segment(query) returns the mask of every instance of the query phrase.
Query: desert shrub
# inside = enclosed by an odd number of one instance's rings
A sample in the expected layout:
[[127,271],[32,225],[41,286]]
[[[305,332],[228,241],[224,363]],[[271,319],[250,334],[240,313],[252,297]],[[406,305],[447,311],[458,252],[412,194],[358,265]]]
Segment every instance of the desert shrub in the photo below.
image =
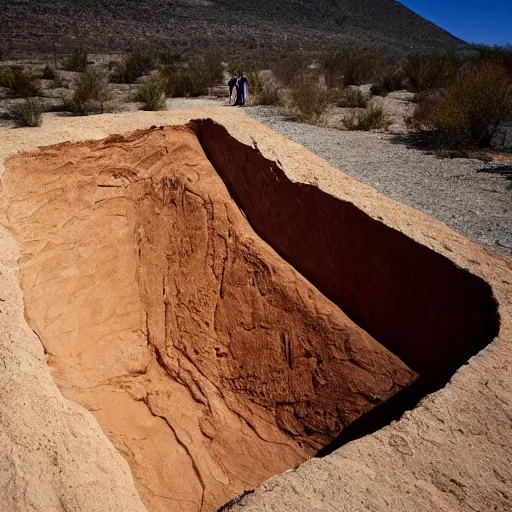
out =
[[165,109],[165,91],[161,79],[158,77],[152,77],[144,83],[139,89],[136,96],[136,100],[142,103],[141,110],[152,111],[156,111]]
[[94,69],[89,69],[80,76],[75,83],[74,93],[71,100],[67,105],[69,110],[76,115],[86,115],[97,110],[102,113],[104,112],[104,103],[110,98],[110,94],[107,76]]
[[475,45],[474,47],[478,53],[476,60],[481,63],[486,62],[490,62],[501,65],[506,69],[510,76],[512,76],[512,44],[503,46],[495,45],[494,46],[484,45]]
[[213,87],[223,82],[223,65],[220,56],[216,54],[208,54],[196,57],[188,63],[188,68],[194,76],[200,88],[205,89]]
[[347,88],[342,91],[338,100],[337,105],[343,108],[366,108],[368,104],[368,100],[366,96],[358,89],[353,89]]
[[324,71],[326,84],[329,87],[337,87],[353,85],[360,85],[373,79],[378,73],[382,65],[380,56],[376,54],[366,51],[345,51],[330,55],[323,59],[322,66]]
[[169,67],[163,69],[160,73],[165,94],[169,97],[197,97],[208,93],[207,89],[199,81],[197,76],[193,70],[184,68],[179,68]]
[[154,69],[155,65],[154,59],[151,54],[144,52],[135,52],[127,55],[121,63],[113,63],[114,70],[111,78],[113,82],[120,83],[133,83],[142,76],[147,75]]
[[4,68],[0,70],[0,86],[5,87],[10,89],[13,96],[16,97],[32,97],[37,96],[39,89],[39,83],[36,77],[22,68],[18,67],[11,67],[9,68]]
[[63,68],[68,71],[80,72],[84,72],[87,67],[88,55],[84,50],[75,49],[72,53],[67,56],[64,62]]
[[303,56],[296,54],[279,60],[272,65],[272,71],[275,78],[285,87],[291,86],[307,68],[307,62]]
[[376,106],[365,109],[365,111],[356,113],[351,117],[344,121],[345,127],[350,130],[357,130],[368,131],[374,129],[382,129],[387,127],[388,125],[383,109],[377,106]]
[[36,127],[41,126],[42,122],[42,115],[44,111],[44,104],[35,98],[28,98],[21,103],[13,106],[10,113],[12,118],[19,126]]
[[277,106],[281,104],[280,88],[277,84],[273,83],[268,83],[263,85],[259,93],[257,94],[256,103],[260,105],[267,106]]
[[462,63],[460,59],[456,56],[448,54],[429,54],[425,55],[413,55],[408,57],[403,64],[403,71],[410,91],[417,93],[432,89],[442,88],[448,86],[454,79]]
[[512,78],[508,74],[506,68],[493,62],[484,62],[459,73],[453,84],[445,90],[418,96],[418,104],[411,123],[415,127],[434,131],[437,146],[454,149],[488,146],[494,132],[501,123],[512,120]]
[[387,96],[391,92],[392,92],[404,89],[404,77],[403,73],[399,70],[389,70],[385,72],[377,84],[372,85],[370,92],[375,96]]
[[261,80],[258,72],[256,71],[252,71],[248,73],[247,77],[250,89],[251,94],[258,95],[262,93],[264,87]]
[[320,80],[318,76],[303,76],[296,81],[296,87],[291,94],[291,104],[296,114],[300,119],[308,121],[317,121],[326,110],[329,104],[330,98],[329,91],[320,84]]
[[55,69],[48,65],[47,64],[43,70],[42,69],[42,74],[41,78],[47,80],[54,80],[56,77]]

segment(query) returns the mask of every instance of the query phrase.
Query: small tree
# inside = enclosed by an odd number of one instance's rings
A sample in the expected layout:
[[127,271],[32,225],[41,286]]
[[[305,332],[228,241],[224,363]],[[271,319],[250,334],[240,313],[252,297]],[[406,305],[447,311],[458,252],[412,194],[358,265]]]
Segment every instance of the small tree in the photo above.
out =
[[300,119],[314,122],[318,121],[327,108],[330,100],[329,92],[320,84],[320,80],[318,76],[302,76],[297,82],[296,89],[291,93],[292,107]]
[[161,80],[157,77],[152,77],[144,83],[139,89],[136,96],[136,100],[142,103],[141,110],[152,111],[156,111],[165,109],[165,92]]

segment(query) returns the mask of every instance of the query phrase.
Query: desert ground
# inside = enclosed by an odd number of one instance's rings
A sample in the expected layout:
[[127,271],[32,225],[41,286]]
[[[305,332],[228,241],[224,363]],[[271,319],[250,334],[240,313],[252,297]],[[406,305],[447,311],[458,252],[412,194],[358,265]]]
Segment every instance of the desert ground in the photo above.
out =
[[[1,425],[0,504],[2,510],[191,510],[244,510],[292,511],[361,510],[512,510],[512,423],[512,267],[511,210],[507,155],[487,163],[473,158],[444,159],[406,144],[401,120],[410,103],[401,92],[383,100],[393,123],[390,131],[354,132],[337,130],[337,110],[323,127],[291,121],[271,107],[228,108],[224,98],[171,99],[161,112],[128,111],[83,117],[46,113],[40,128],[0,127],[1,313],[2,408]],[[327,456],[314,459],[315,452],[328,445]],[[339,437],[350,431],[351,443]]]

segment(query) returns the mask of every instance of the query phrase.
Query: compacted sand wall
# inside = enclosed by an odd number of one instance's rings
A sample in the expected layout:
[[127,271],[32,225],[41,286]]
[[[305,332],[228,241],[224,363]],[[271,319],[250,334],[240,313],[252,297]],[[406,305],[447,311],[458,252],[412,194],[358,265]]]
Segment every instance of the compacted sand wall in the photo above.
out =
[[500,330],[497,306],[490,286],[482,279],[456,266],[453,262],[371,217],[352,204],[338,199],[311,185],[292,182],[280,168],[279,163],[266,160],[257,149],[243,144],[230,136],[224,127],[210,120],[192,123],[205,152],[256,232],[327,297],[340,307],[354,321],[405,362],[427,382],[429,392],[442,387],[461,365],[492,341]]

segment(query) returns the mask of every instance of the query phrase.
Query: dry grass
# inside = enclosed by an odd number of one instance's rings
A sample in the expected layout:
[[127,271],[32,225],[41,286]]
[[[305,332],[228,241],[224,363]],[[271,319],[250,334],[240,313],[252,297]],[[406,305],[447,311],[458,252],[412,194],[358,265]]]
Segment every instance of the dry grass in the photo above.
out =
[[18,126],[35,127],[41,126],[42,122],[42,115],[45,110],[44,104],[35,98],[28,98],[21,103],[13,106],[10,110],[10,117],[15,121]]
[[136,100],[142,103],[141,110],[150,111],[155,111],[164,110],[166,105],[165,102],[165,90],[161,80],[157,77],[151,77],[148,81],[143,84],[139,89],[136,96]]
[[382,107],[374,106],[375,107],[370,107],[363,111],[355,113],[350,117],[344,121],[345,127],[349,130],[367,131],[375,129],[383,129],[387,128],[389,124],[386,118]]
[[295,117],[301,120],[311,122],[317,122],[325,112],[330,102],[331,98],[328,90],[322,85],[318,76],[303,76],[297,80],[295,88],[291,94],[291,104]]

